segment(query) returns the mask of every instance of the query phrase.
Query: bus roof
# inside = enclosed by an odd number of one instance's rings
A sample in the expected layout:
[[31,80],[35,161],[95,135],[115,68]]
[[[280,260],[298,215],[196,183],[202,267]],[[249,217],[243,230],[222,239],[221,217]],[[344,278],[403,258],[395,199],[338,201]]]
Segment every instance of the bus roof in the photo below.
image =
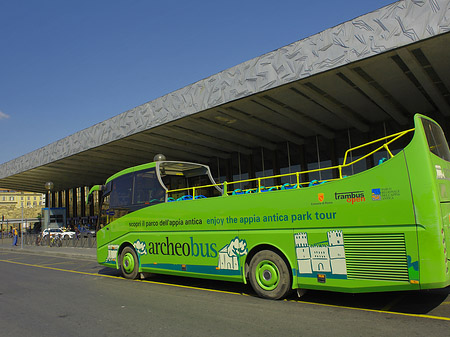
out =
[[143,170],[156,167],[158,166],[161,170],[162,174],[171,175],[184,175],[185,172],[188,171],[196,170],[201,168],[205,169],[205,174],[209,169],[209,167],[205,165],[197,163],[176,161],[157,161],[159,162],[154,162],[143,164],[125,169],[118,172],[113,175],[106,180],[105,184],[125,174]]
[[156,167],[156,162],[150,162],[152,163],[148,163],[139,165],[133,167],[127,168],[116,173],[110,177],[106,180],[105,184],[109,182],[114,179],[115,179],[125,174],[150,168]]

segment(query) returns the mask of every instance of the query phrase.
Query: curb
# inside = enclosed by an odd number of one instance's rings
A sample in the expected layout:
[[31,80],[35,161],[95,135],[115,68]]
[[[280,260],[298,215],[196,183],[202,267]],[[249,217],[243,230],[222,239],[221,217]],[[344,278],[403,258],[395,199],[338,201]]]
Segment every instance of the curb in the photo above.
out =
[[87,260],[96,261],[97,259],[95,255],[82,254],[75,252],[74,253],[57,251],[58,247],[57,249],[56,247],[54,251],[43,250],[39,251],[31,249],[27,249],[25,248],[21,249],[20,247],[16,248],[8,247],[0,247],[0,251],[10,251],[18,253],[24,253],[36,255],[40,255],[65,257],[69,258],[82,259]]

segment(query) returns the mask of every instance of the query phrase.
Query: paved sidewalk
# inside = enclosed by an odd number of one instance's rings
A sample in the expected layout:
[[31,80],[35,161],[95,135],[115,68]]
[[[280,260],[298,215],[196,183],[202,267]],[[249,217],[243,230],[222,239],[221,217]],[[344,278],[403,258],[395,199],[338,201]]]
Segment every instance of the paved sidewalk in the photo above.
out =
[[45,255],[66,257],[78,259],[83,259],[96,260],[96,248],[89,248],[67,247],[51,247],[45,246],[23,245],[22,249],[20,243],[20,237],[17,246],[12,246],[12,239],[8,238],[6,239],[0,240],[0,251],[12,251],[28,253]]

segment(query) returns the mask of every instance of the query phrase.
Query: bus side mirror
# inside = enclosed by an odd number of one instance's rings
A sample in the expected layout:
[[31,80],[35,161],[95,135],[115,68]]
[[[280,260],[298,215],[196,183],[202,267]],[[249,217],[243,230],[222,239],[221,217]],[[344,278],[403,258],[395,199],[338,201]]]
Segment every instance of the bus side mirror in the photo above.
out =
[[88,205],[92,205],[93,203],[93,195],[94,191],[101,191],[105,190],[105,186],[103,185],[94,185],[90,190],[86,199],[86,204]]
[[94,194],[90,193],[87,198],[86,204],[88,205],[92,205],[93,203],[93,195]]

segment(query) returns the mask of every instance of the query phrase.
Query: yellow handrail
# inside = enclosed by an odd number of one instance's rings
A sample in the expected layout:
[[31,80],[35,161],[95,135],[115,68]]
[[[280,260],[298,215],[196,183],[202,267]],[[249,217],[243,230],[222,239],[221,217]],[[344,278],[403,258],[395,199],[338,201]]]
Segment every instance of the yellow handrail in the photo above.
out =
[[[343,164],[344,168],[346,166],[352,165],[357,162],[368,157],[369,156],[375,153],[383,148],[387,149],[392,158],[394,156],[388,148],[388,145],[400,138],[406,134],[412,131],[414,131],[414,128],[411,129],[407,130],[388,136],[369,142],[352,148],[348,149],[345,154]],[[389,139],[389,138],[393,138],[393,139],[367,154],[348,164],[346,164],[346,161],[348,154],[352,151],[365,147],[384,140]]]
[[[215,184],[205,185],[179,189],[167,190],[166,194],[177,192],[193,190],[192,200],[195,200],[195,191],[203,188],[216,187],[223,187],[223,197],[228,195],[228,185],[255,182],[257,182],[257,187],[256,189],[257,193],[261,193],[261,180],[274,179],[291,176],[295,176],[296,180],[295,188],[301,188],[301,185],[308,185],[312,182],[300,182],[300,175],[311,173],[337,169],[339,172],[339,178],[328,179],[325,181],[332,181],[342,179],[344,178],[342,174],[342,169],[350,166],[370,156],[383,148],[389,153],[390,157],[395,157],[390,150],[388,145],[392,143],[408,133],[414,131],[414,128],[400,132],[348,149],[345,153],[343,163],[342,165],[334,166],[303,171],[293,173],[281,174],[272,176],[247,179],[230,182],[226,182]],[[367,154],[349,163],[346,162],[349,153],[387,139],[391,139],[390,140]],[[284,185],[276,185],[271,187],[281,188]],[[326,180],[318,180],[317,183],[323,182]],[[241,190],[244,192],[254,188]]]

